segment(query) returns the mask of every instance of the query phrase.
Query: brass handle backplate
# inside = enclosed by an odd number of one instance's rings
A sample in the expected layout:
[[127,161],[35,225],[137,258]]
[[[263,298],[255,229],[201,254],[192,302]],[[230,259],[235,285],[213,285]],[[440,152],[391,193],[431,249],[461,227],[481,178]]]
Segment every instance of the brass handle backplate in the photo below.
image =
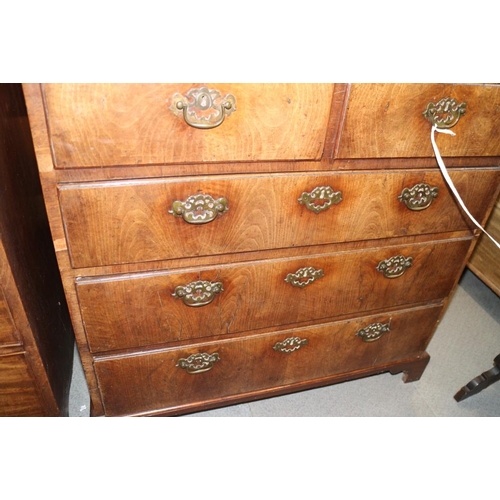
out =
[[187,373],[191,374],[195,374],[202,373],[213,369],[214,363],[219,361],[220,357],[218,353],[209,354],[207,353],[198,353],[190,355],[188,358],[180,358],[176,364],[176,367],[183,369],[185,369]]
[[339,204],[342,200],[342,191],[335,191],[329,186],[320,186],[315,188],[310,192],[303,192],[301,196],[298,198],[299,204],[304,204],[307,209],[312,211],[315,213],[319,213],[328,209],[334,204]]
[[186,305],[192,307],[198,307],[206,305],[212,302],[217,294],[224,291],[222,282],[213,282],[198,280],[185,285],[181,285],[176,287],[172,296],[176,298],[181,298]]
[[324,277],[324,271],[321,269],[316,270],[315,268],[311,267],[307,267],[298,269],[295,273],[289,273],[285,279],[285,281],[296,287],[303,288],[308,285],[312,283],[317,279]]
[[273,349],[280,352],[288,354],[295,351],[299,349],[303,346],[308,344],[308,339],[301,339],[298,337],[290,337],[281,342],[278,342],[274,345]]
[[175,114],[183,117],[184,121],[192,127],[200,129],[211,129],[217,127],[222,124],[227,116],[236,111],[236,100],[234,96],[229,93],[223,98],[218,90],[202,87],[189,90],[186,95],[176,93],[172,98],[172,103],[169,109]]
[[465,101],[460,104],[453,98],[448,97],[440,100],[436,103],[432,102],[428,104],[426,110],[422,113],[427,120],[438,128],[451,128],[458,122],[460,118],[466,111],[466,105]]
[[356,332],[356,336],[360,337],[363,342],[373,342],[381,338],[383,334],[390,331],[390,320],[389,323],[384,324],[380,323],[373,323],[361,329]]
[[403,275],[408,268],[412,266],[413,258],[411,257],[406,258],[404,255],[398,255],[385,260],[380,261],[376,268],[380,272],[387,278],[391,279],[399,277]]
[[212,196],[203,194],[189,196],[185,201],[174,201],[172,205],[172,209],[168,211],[175,216],[183,218],[185,222],[192,224],[204,224],[214,220],[218,216],[229,210],[226,198],[222,197],[216,200]]
[[398,197],[399,201],[405,203],[407,208],[413,211],[420,211],[429,207],[433,201],[438,195],[438,187],[432,187],[429,185],[424,183],[420,183],[410,188],[404,188]]

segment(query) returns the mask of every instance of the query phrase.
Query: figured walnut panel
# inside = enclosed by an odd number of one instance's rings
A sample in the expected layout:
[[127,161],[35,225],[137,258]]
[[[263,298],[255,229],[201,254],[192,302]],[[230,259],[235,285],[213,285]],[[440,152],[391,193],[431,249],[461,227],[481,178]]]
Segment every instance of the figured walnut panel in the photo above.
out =
[[[389,313],[320,326],[195,345],[129,356],[96,359],[95,366],[106,414],[110,416],[143,412],[182,406],[254,391],[263,390],[351,371],[404,359],[421,354],[425,350],[442,308],[438,306],[395,313]],[[203,373],[191,374],[175,365],[180,361],[196,353],[218,354],[219,361],[215,362],[212,369]],[[377,322],[390,325],[390,330],[375,342],[363,342],[355,332]],[[291,337],[306,339],[307,343],[295,351],[287,354],[274,349],[275,344]]]
[[[463,230],[472,227],[448,190],[440,171],[415,171],[352,173],[337,173],[326,175],[308,175],[302,174],[280,175],[210,177],[64,185],[60,187],[59,196],[73,267],[86,267],[152,261],[185,257],[256,251],[270,249]],[[500,179],[500,169],[450,172],[453,180],[472,214],[481,221]],[[227,198],[229,210],[211,222],[196,226],[168,213],[174,201],[199,193],[209,194],[216,198]],[[439,188],[439,195],[428,209],[418,212],[410,211],[398,198],[403,189],[422,182]],[[314,213],[298,202],[303,192],[311,192],[315,187],[328,185],[342,192],[342,201],[320,213]]]
[[207,86],[218,90],[222,95],[231,94],[236,98],[236,110],[216,129],[202,130],[191,127],[169,109],[174,93],[185,94],[191,89],[205,86],[202,84],[45,84],[43,88],[51,143],[56,168],[67,168],[93,166],[139,165],[199,162],[299,160],[320,159],[323,152],[333,94],[333,84],[211,84]]
[[[447,242],[440,242],[325,255],[257,262],[186,271],[152,273],[111,277],[81,281],[76,286],[90,348],[95,352],[117,349],[138,347],[247,331],[339,316],[357,312],[364,313],[402,305],[444,299],[455,283],[455,277],[462,267],[470,244],[470,239]],[[215,295],[212,303],[199,307],[190,307],[173,295],[177,286],[182,286],[198,280],[222,283],[223,291]],[[411,266],[398,278],[387,279],[377,268],[379,262],[398,255],[413,258]],[[285,280],[289,274],[309,266],[322,271],[323,275],[302,288],[293,286]]]
[[466,102],[466,112],[452,129],[456,133],[456,137],[438,133],[436,139],[441,155],[453,157],[496,156],[500,155],[500,85],[391,84],[352,84],[345,124],[341,139],[337,158],[413,158],[434,156],[430,140],[431,125],[422,114],[430,102],[437,103],[440,99],[448,97],[455,98],[459,103]]

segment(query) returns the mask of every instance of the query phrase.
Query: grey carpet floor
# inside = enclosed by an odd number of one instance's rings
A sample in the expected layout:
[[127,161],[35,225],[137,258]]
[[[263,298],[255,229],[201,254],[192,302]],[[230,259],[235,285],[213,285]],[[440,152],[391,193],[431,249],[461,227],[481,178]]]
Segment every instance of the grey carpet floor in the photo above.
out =
[[[382,374],[330,386],[233,406],[190,414],[185,417],[435,417],[500,417],[500,381],[481,392],[459,403],[454,400],[453,395],[469,381],[492,367],[494,357],[500,353],[500,298],[472,273],[466,269],[447,311],[428,348],[431,359],[421,379],[415,383],[403,384],[401,375]],[[89,397],[77,355],[70,394],[70,417],[89,417]]]

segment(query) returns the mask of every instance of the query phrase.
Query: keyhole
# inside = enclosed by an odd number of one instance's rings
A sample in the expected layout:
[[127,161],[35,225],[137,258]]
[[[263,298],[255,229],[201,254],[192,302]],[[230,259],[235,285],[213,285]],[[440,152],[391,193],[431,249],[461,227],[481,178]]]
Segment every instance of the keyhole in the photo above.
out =
[[198,107],[203,110],[207,109],[211,105],[211,101],[208,95],[204,93],[200,95],[198,99]]

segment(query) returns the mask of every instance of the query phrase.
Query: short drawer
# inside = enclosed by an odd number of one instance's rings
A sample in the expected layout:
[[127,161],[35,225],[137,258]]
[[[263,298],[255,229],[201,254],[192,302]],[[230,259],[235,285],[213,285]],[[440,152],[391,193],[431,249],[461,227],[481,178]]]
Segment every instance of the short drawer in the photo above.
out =
[[[209,177],[73,184],[60,185],[59,198],[73,267],[88,267],[235,253],[353,241],[464,230],[472,226],[449,191],[438,169],[388,172],[348,172],[319,175],[304,174]],[[483,218],[500,180],[500,169],[451,170],[452,178],[472,214],[479,220]]]
[[434,156],[430,140],[430,136],[432,124],[424,115],[429,106],[430,114],[439,119],[438,126],[449,125],[458,120],[452,129],[456,133],[456,137],[438,133],[436,139],[441,155],[447,157],[500,156],[500,85],[392,84],[358,84],[351,86],[345,122],[337,156],[341,158],[413,158]]
[[424,351],[432,335],[442,307],[427,307],[313,327],[206,343],[179,348],[145,352],[140,354],[95,359],[95,367],[106,415],[115,416],[175,408],[212,401],[216,399],[280,387],[365,368],[379,366],[418,355]]
[[371,312],[388,308],[440,300],[447,296],[454,284],[457,274],[464,265],[471,239],[459,240],[318,255],[296,258],[254,262],[180,271],[122,275],[78,280],[76,288],[90,348],[94,352],[149,346],[212,336],[238,333],[351,314]]
[[334,84],[44,84],[43,91],[55,168],[123,166],[201,162],[264,161],[287,160],[317,160],[321,158],[325,144],[333,93]]

